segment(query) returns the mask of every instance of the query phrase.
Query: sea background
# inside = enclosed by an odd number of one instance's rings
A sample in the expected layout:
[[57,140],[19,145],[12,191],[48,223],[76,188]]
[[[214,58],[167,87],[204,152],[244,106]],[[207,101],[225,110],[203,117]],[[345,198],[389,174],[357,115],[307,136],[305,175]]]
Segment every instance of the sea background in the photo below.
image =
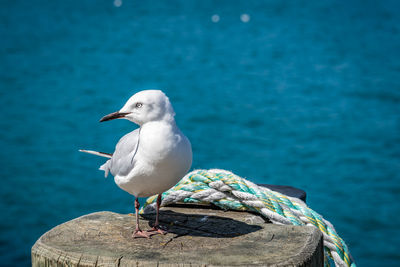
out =
[[309,1],[248,0],[228,1],[123,1],[117,0],[87,1],[27,1],[1,1],[0,25],[0,180],[0,266],[29,266],[31,245],[46,231],[63,222],[88,213],[105,210],[123,213],[133,212],[133,197],[116,187],[113,178],[105,179],[97,169],[104,159],[77,152],[81,148],[112,152],[119,137],[137,127],[128,121],[120,120],[99,124],[99,118],[119,109],[131,95],[140,90],[154,88],[162,89],[169,97],[174,106],[178,125],[191,141],[194,155],[192,168],[220,168],[230,170],[257,183],[291,185],[305,190],[308,195],[307,203],[331,222],[348,245],[358,266],[400,266],[400,222],[400,1]]

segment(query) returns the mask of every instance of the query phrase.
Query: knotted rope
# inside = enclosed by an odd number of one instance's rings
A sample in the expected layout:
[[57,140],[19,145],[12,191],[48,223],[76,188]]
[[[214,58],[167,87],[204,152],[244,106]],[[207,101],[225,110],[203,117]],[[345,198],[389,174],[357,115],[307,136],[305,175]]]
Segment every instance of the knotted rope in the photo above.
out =
[[[251,211],[256,212],[268,219],[274,224],[289,225],[298,225],[315,226],[322,232],[325,255],[325,266],[330,266],[327,257],[333,260],[336,266],[356,266],[345,243],[337,234],[332,224],[307,206],[304,202],[299,199],[290,197],[264,187],[259,186],[228,171],[216,169],[210,170],[196,170],[189,173],[175,186],[162,194],[162,206],[178,202],[189,203],[211,203],[225,210],[231,209],[232,210]],[[145,213],[151,212],[155,210],[156,195],[148,198],[141,211]]]

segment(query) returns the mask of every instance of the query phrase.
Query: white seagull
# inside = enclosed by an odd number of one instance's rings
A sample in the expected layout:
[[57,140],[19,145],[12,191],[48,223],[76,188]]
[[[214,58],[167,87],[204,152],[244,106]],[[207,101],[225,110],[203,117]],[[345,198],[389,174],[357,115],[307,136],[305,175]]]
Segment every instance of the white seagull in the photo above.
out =
[[[103,117],[100,122],[121,118],[126,119],[139,125],[140,127],[122,137],[117,144],[113,154],[87,150],[79,151],[110,158],[100,169],[105,171],[105,177],[110,172],[114,177],[115,183],[122,189],[133,195],[135,199],[136,225],[133,237],[143,237],[148,238],[152,235],[158,233],[165,234],[166,232],[159,227],[159,208],[161,201],[161,194],[172,187],[188,172],[192,162],[192,151],[190,142],[177,126],[174,118],[175,113],[167,96],[161,90],[144,90],[133,95],[120,110]],[[158,193],[155,225],[148,231],[142,231],[139,226],[139,219],[138,215],[139,205],[138,197],[149,197]]]

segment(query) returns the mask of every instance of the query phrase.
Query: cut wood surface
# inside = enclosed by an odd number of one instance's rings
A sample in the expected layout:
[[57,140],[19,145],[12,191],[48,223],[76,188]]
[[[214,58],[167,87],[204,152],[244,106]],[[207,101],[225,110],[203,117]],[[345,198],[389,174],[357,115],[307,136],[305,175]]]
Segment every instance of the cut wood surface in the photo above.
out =
[[[254,265],[267,266],[323,266],[323,258],[322,235],[316,228],[307,226],[283,226],[267,223],[260,216],[245,212],[226,211],[188,206],[189,207],[163,207],[160,214],[161,225],[166,226],[170,232],[165,235],[156,235],[149,239],[132,239],[132,233],[134,226],[134,216],[109,212],[98,212],[83,216],[60,225],[45,233],[34,245],[32,249],[32,266],[152,266],[156,265],[167,266],[203,266],[207,265],[224,266]],[[154,222],[154,214],[142,216],[140,221],[142,229],[148,229]]]

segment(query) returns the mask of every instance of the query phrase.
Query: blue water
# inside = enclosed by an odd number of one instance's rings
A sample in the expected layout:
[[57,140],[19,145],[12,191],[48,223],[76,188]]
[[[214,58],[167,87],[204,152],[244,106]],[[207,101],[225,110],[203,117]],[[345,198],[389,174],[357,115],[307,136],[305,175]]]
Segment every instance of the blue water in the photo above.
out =
[[[0,89],[0,198],[0,265],[25,266],[30,264],[30,248],[44,232],[65,221],[87,213],[102,210],[128,213],[133,211],[133,199],[97,170],[103,159],[76,152],[80,147],[112,152],[115,144],[120,137],[136,127],[132,124],[122,120],[99,124],[99,118],[120,108],[132,94],[143,89],[159,88],[165,91],[174,105],[178,125],[191,140],[194,154],[193,168],[225,168],[258,183],[286,184],[302,188],[308,192],[308,204],[331,221],[348,245],[358,266],[400,266],[400,222],[400,5],[398,1],[248,1],[123,1],[119,8],[111,1],[29,1],[2,1],[0,12]],[[245,23],[240,20],[241,14],[248,14],[251,20]],[[216,24],[210,19],[215,13],[221,18]]]

